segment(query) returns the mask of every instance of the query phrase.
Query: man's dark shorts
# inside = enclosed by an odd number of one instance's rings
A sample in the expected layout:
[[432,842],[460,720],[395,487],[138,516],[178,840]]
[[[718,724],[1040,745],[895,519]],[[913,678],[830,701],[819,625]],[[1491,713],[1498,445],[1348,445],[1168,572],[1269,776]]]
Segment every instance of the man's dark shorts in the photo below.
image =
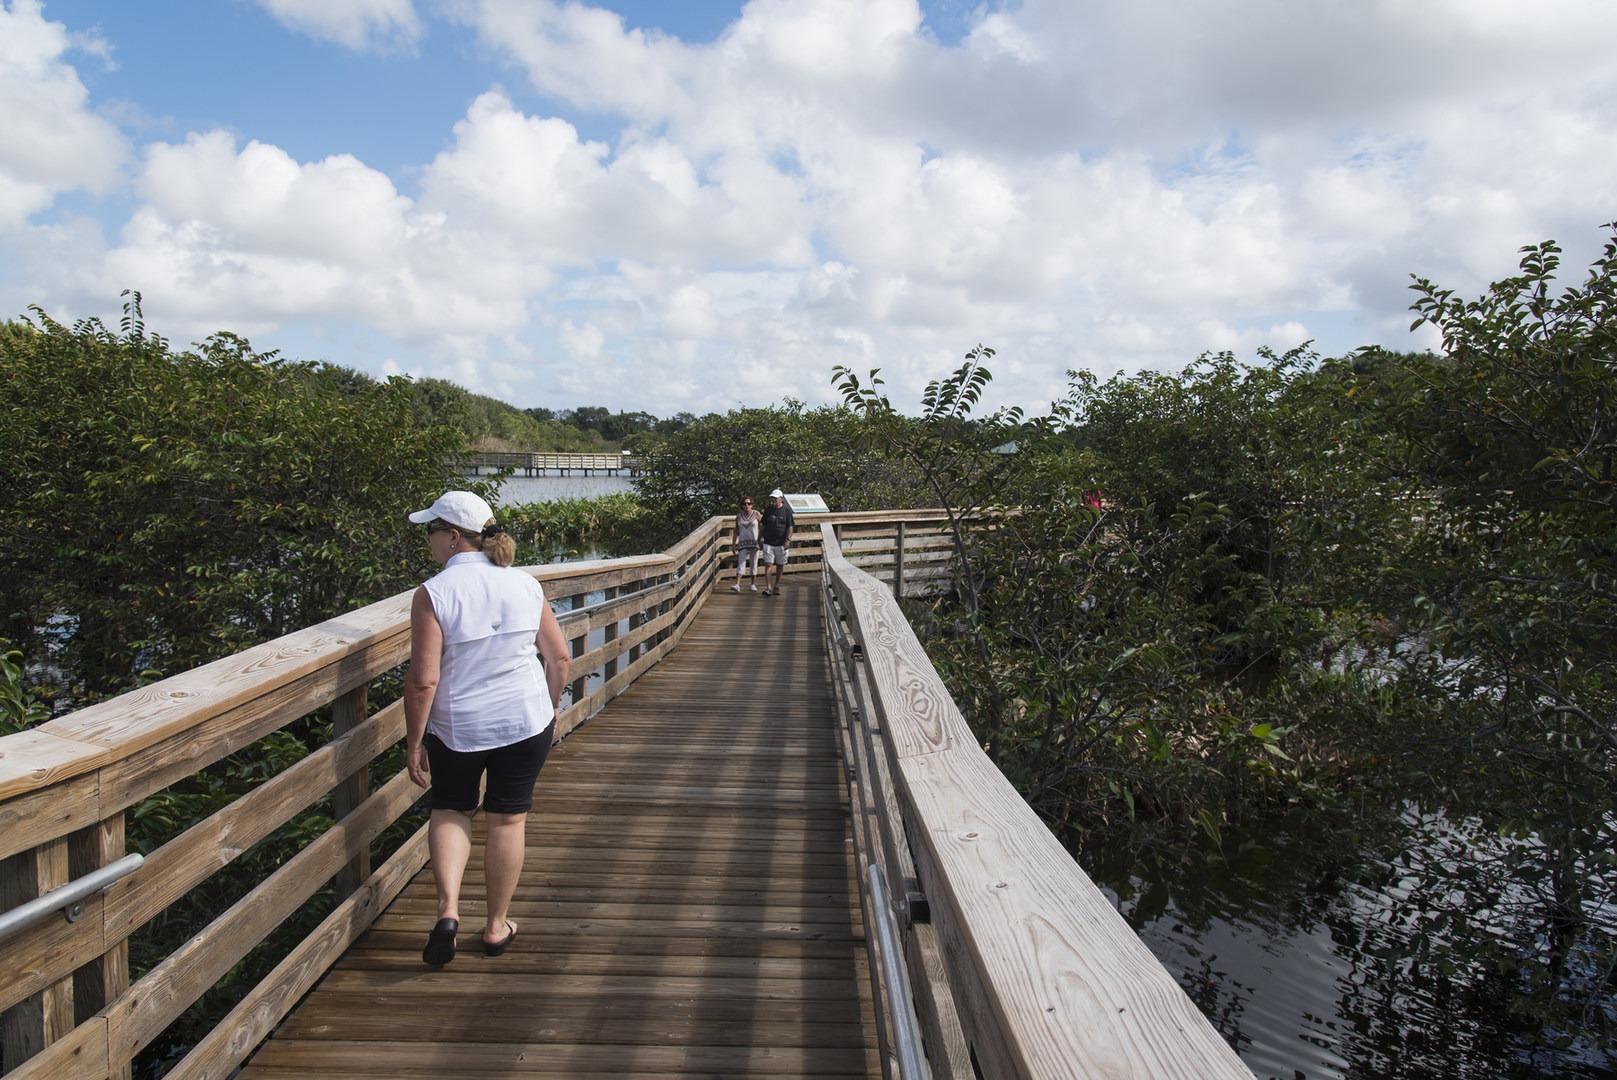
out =
[[531,810],[535,785],[550,749],[555,726],[554,722],[543,732],[515,744],[482,751],[462,752],[451,750],[430,732],[424,739],[431,779],[431,809],[450,810],[471,814],[477,809],[480,782],[486,771],[488,784],[482,802],[485,813],[520,814]]

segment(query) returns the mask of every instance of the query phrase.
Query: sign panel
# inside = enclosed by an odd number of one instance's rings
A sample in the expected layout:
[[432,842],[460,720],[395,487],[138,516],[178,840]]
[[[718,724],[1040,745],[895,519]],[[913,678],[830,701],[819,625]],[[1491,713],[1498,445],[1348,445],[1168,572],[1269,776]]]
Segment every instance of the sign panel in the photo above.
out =
[[794,514],[817,513],[829,513],[829,508],[823,499],[819,494],[807,493],[793,493],[784,495],[784,502],[793,509]]

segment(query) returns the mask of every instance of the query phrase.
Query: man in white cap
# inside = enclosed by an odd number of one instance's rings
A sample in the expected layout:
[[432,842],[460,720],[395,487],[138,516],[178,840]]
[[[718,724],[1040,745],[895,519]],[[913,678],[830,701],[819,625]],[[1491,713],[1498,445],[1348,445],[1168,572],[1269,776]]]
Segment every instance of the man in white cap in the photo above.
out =
[[770,491],[769,504],[762,512],[761,530],[762,554],[765,567],[766,585],[762,595],[778,595],[794,527],[794,515],[780,487]]

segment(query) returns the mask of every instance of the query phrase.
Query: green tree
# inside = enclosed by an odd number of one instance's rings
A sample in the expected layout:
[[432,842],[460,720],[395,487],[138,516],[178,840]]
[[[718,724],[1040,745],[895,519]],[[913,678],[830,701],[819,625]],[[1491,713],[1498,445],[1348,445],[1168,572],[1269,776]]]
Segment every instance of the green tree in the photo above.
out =
[[1316,371],[1317,356],[1305,347],[1279,355],[1260,349],[1260,363],[1246,364],[1229,353],[1207,354],[1175,376],[1148,372],[1100,384],[1089,372],[1071,372],[1075,438],[1090,454],[1092,475],[1110,505],[1135,511],[1142,523],[1167,523],[1201,505],[1217,513],[1218,528],[1208,539],[1218,557],[1204,564],[1205,578],[1191,586],[1194,600],[1206,606],[1217,634],[1212,645],[1221,668],[1254,677],[1289,668],[1295,656],[1322,646],[1329,629],[1321,615],[1340,607],[1338,585],[1354,570],[1375,573],[1388,509],[1378,490],[1377,436],[1360,427],[1350,431],[1344,408],[1354,387],[1334,364]]
[[1469,301],[1417,277],[1416,324],[1432,324],[1443,336],[1442,357],[1408,357],[1380,372],[1359,419],[1365,427],[1389,432],[1386,492],[1410,511],[1387,556],[1378,602],[1398,631],[1380,662],[1396,674],[1401,706],[1424,722],[1404,744],[1429,796],[1524,842],[1506,847],[1489,876],[1519,916],[1520,933],[1542,934],[1547,947],[1528,963],[1502,949],[1521,983],[1544,999],[1578,1003],[1597,1016],[1602,983],[1587,973],[1617,969],[1617,923],[1609,909],[1610,855],[1617,842],[1617,589],[1617,408],[1617,242],[1609,241],[1581,284],[1555,291],[1560,249],[1551,241],[1524,249],[1518,272]]
[[866,384],[851,370],[837,365],[832,374],[846,406],[865,417],[867,437],[882,454],[902,463],[920,477],[930,502],[946,512],[960,570],[961,589],[968,613],[976,611],[983,573],[970,554],[971,520],[985,507],[1001,505],[1004,486],[1025,462],[1032,461],[1039,442],[1049,433],[1050,419],[1026,420],[1020,407],[1009,407],[975,420],[970,416],[993,376],[984,364],[995,351],[980,344],[966,354],[965,363],[946,379],[929,382],[922,395],[922,415],[916,420],[900,414],[878,388],[882,383],[877,370],[870,370]]
[[672,434],[696,422],[697,416],[687,411],[682,411],[671,417],[657,421],[655,429],[658,434],[667,435]]
[[9,390],[0,403],[0,439],[11,464],[0,480],[8,510],[0,541],[0,633],[26,654],[32,669],[57,673],[56,697],[77,704],[122,691],[152,675],[173,673],[390,594],[418,580],[426,567],[418,534],[404,516],[451,484],[465,483],[453,466],[466,441],[454,428],[424,420],[417,390],[404,380],[370,383],[255,351],[235,334],[218,333],[191,351],[177,352],[142,325],[138,294],[131,297],[118,333],[91,319],[68,328],[36,309],[34,321],[9,323],[0,339],[0,376]]
[[[1176,377],[1151,373],[1101,382],[1075,371],[1071,396],[1030,432],[1016,467],[987,467],[983,447],[1010,434],[1002,425],[986,425],[975,448],[940,431],[907,441],[907,451],[954,465],[932,468],[956,502],[1004,507],[1004,515],[966,540],[981,583],[961,634],[954,612],[942,611],[932,652],[1001,768],[1040,811],[1064,826],[1137,814],[1197,825],[1216,837],[1227,822],[1306,781],[1291,758],[1312,720],[1331,713],[1342,688],[1320,677],[1333,654],[1352,646],[1355,622],[1334,620],[1343,535],[1375,531],[1378,509],[1359,473],[1360,457],[1343,451],[1341,407],[1349,388],[1314,372],[1302,351],[1247,365],[1226,354],[1206,357]],[[939,428],[959,418],[957,403],[981,373],[966,367],[927,396],[928,420]]]
[[[1468,301],[1417,278],[1417,324],[1430,323],[1444,336],[1443,357],[1406,357],[1379,375],[1380,392],[1363,395],[1362,427],[1389,432],[1384,491],[1410,509],[1381,579],[1381,604],[1427,647],[1405,667],[1430,681],[1428,690],[1461,706],[1470,739],[1481,730],[1526,746],[1554,747],[1558,774],[1572,763],[1609,770],[1617,742],[1617,589],[1611,569],[1617,565],[1617,370],[1611,359],[1617,348],[1617,245],[1610,241],[1582,284],[1553,294],[1559,248],[1548,242],[1525,250],[1519,274],[1496,283],[1480,298]],[[1547,764],[1533,753],[1535,774]]]
[[27,685],[22,668],[23,656],[20,651],[0,651],[0,735],[16,733],[49,719],[50,709],[38,692]]
[[480,451],[553,452],[594,452],[601,449],[602,443],[598,433],[585,431],[555,420],[547,410],[521,410],[495,398],[471,392],[445,380],[426,378],[413,383],[424,415],[434,421],[460,428],[470,446]]

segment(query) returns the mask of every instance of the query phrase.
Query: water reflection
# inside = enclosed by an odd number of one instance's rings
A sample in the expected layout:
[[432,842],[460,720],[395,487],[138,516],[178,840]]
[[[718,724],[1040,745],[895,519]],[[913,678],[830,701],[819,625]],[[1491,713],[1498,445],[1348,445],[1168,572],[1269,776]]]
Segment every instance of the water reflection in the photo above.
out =
[[1551,947],[1556,898],[1532,868],[1554,861],[1537,839],[1502,839],[1480,828],[1407,808],[1359,836],[1295,827],[1232,851],[1155,853],[1120,864],[1117,856],[1086,852],[1081,859],[1133,927],[1259,1077],[1305,1080],[1408,1078],[1589,1078],[1617,1076],[1617,1055],[1597,1044],[1598,1033],[1616,1028],[1610,955],[1614,884],[1609,859],[1580,862],[1582,908],[1579,930],[1558,962]]

